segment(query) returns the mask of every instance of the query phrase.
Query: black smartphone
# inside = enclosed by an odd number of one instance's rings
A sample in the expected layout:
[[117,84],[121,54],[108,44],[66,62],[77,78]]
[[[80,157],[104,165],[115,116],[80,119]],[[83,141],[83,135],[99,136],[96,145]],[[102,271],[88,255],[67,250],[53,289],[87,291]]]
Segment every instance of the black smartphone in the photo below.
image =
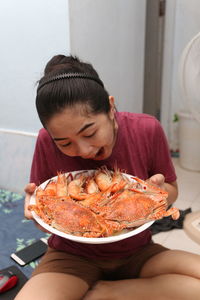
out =
[[41,238],[41,239],[22,249],[16,252],[11,254],[11,258],[17,262],[20,266],[23,266],[33,261],[43,255],[46,251],[48,246],[47,245],[47,241],[45,238]]

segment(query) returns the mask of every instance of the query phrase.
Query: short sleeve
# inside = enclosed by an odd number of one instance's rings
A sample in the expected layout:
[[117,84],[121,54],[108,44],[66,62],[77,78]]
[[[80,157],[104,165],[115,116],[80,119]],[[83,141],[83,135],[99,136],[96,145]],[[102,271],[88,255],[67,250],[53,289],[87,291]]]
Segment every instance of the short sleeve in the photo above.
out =
[[47,155],[50,153],[47,154],[47,150],[48,148],[48,152],[51,151],[51,145],[50,137],[48,137],[46,133],[45,135],[44,129],[41,129],[39,132],[36,143],[32,162],[30,177],[30,182],[32,182],[38,185],[55,175],[51,173],[47,159]]
[[168,142],[163,129],[160,123],[157,119],[155,119],[153,136],[151,152],[152,160],[152,175],[160,173],[164,175],[165,177],[165,181],[170,183],[171,182],[175,181],[177,177],[176,178],[175,168],[174,168],[170,153]]

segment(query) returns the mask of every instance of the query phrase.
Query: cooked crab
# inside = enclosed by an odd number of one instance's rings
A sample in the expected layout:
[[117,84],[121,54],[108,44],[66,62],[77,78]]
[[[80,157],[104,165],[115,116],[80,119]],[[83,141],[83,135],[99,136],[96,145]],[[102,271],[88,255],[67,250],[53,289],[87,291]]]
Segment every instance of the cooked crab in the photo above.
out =
[[137,227],[147,222],[160,219],[171,215],[173,219],[178,219],[179,213],[178,208],[174,208],[167,209],[167,198],[169,193],[136,177],[131,180],[117,170],[113,171],[109,171],[104,167],[88,175],[87,172],[81,172],[74,177],[70,174],[67,179],[64,174],[58,174],[57,180],[50,180],[44,189],[38,188],[36,192],[36,204],[28,206],[30,210],[34,210],[38,216],[44,220],[44,222],[61,231],[75,235],[87,237],[98,237],[109,236],[125,228]]
[[167,199],[162,196],[158,194],[157,195],[153,194],[151,195],[142,193],[138,193],[131,190],[124,190],[124,191],[114,196],[111,200],[107,205],[100,208],[101,209],[96,208],[96,212],[98,210],[100,216],[101,216],[106,220],[111,220],[119,223],[127,228],[132,227],[136,227],[153,220],[157,220],[167,216],[171,215],[173,219],[178,219],[180,214],[178,209],[173,207],[167,210]]

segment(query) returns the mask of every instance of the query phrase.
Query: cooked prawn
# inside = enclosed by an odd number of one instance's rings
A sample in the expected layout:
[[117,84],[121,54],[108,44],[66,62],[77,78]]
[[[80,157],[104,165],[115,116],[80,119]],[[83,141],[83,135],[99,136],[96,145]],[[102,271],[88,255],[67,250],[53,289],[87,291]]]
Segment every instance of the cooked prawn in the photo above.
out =
[[123,176],[118,169],[114,169],[116,170],[113,172],[111,172],[105,167],[96,172],[95,176],[95,180],[98,186],[101,191],[107,191],[112,185],[111,192],[116,192],[124,188],[127,183],[127,182]]
[[96,172],[94,176],[94,178],[98,186],[101,191],[105,191],[111,186],[112,182],[112,178],[111,173],[106,169],[108,168],[102,168]]
[[112,192],[116,192],[122,189],[126,186],[127,182],[125,178],[123,176],[121,172],[117,169],[116,169],[113,174],[112,183],[113,185]]
[[50,180],[47,184],[45,188],[43,189],[41,188],[36,191],[36,194],[37,196],[42,195],[56,196],[57,195],[56,190],[56,182],[52,180]]
[[73,198],[77,200],[81,200],[85,199],[88,195],[88,194],[84,192],[84,187],[83,187],[85,183],[85,178],[84,176],[80,176],[80,177],[71,181],[68,185],[68,194]]
[[88,194],[92,194],[97,193],[99,192],[99,188],[97,184],[94,179],[95,178],[93,178],[90,176],[89,176],[86,181],[85,186],[85,190]]
[[56,186],[56,195],[60,197],[66,196],[67,194],[67,180],[65,174],[58,173],[57,181]]

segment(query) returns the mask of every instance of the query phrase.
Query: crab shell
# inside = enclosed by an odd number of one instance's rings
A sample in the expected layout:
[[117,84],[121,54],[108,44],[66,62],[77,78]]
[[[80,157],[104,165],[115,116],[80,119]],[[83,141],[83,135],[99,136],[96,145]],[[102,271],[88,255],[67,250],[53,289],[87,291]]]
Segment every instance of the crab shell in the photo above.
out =
[[162,219],[163,217],[171,215],[173,219],[179,219],[179,213],[178,209],[174,208],[167,210],[167,199],[166,201],[167,193],[165,196],[160,194],[154,195],[149,195],[141,193],[137,193],[130,190],[126,190],[114,197],[109,204],[99,209],[99,214],[106,220],[111,220],[119,223],[126,228],[139,226],[147,222],[154,220]]
[[102,217],[92,212],[89,208],[83,207],[78,204],[68,197],[61,197],[57,198],[49,196],[44,195],[38,197],[38,206],[31,205],[30,209],[35,211],[45,222],[58,230],[71,234],[78,236],[91,237],[104,237],[112,235],[115,232],[123,229],[125,227],[123,225],[119,225],[114,222],[105,221]]

